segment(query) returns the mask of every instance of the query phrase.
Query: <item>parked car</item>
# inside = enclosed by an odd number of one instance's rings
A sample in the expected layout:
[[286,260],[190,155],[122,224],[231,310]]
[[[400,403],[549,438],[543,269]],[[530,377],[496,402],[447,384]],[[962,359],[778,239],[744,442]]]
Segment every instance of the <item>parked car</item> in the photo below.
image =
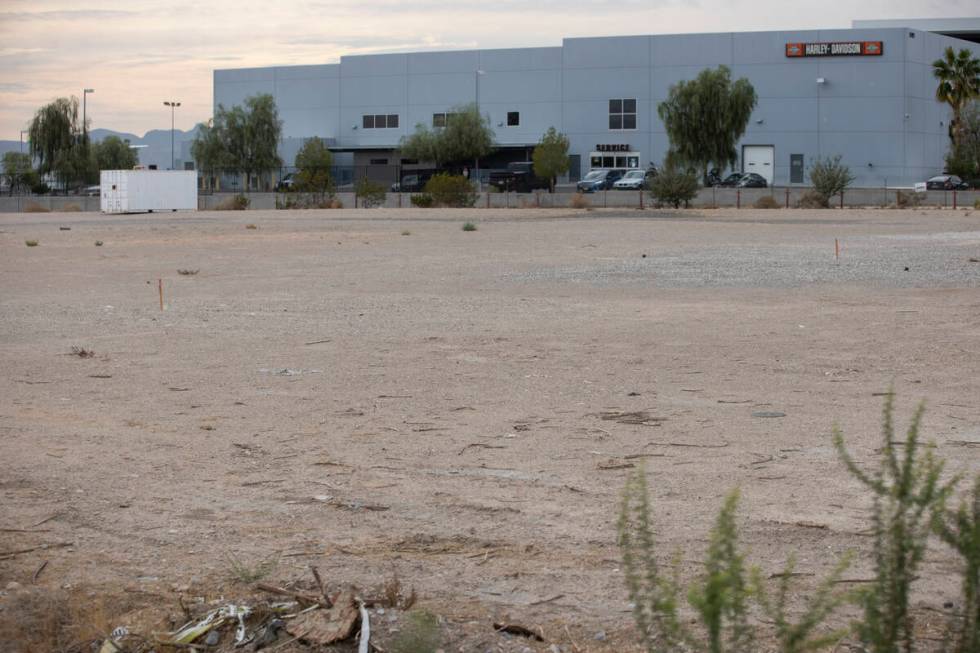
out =
[[649,179],[657,173],[646,170],[633,169],[628,171],[624,176],[613,184],[613,188],[619,190],[640,190],[646,187]]
[[718,183],[718,186],[723,187],[728,187],[733,188],[738,186],[740,180],[742,179],[743,175],[742,173],[732,173]]
[[296,182],[295,178],[292,173],[289,173],[278,182],[275,187],[275,191],[280,192],[287,192],[293,190]]
[[596,169],[591,171],[580,181],[576,185],[577,191],[585,193],[589,193],[612,188],[614,183],[618,180],[623,177],[626,171],[623,169]]
[[768,186],[766,179],[757,173],[744,173],[737,183],[737,188],[767,188]]
[[437,171],[435,170],[417,170],[404,174],[399,181],[391,185],[390,192],[400,192],[413,193],[422,192],[426,184]]
[[968,190],[970,186],[959,177],[954,175],[943,174],[932,177],[926,181],[926,186],[927,190]]
[[99,184],[93,186],[89,186],[83,189],[83,194],[89,197],[101,197],[101,192]]
[[550,187],[549,180],[536,176],[532,162],[510,162],[506,170],[494,171],[489,174],[489,185],[501,191],[515,191],[521,193],[527,193],[539,189],[546,189]]

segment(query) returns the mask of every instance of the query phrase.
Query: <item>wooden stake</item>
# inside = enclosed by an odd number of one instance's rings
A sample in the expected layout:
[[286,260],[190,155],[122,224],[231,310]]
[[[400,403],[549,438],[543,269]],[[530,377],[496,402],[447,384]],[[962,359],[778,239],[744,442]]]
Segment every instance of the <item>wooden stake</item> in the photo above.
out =
[[159,278],[158,280],[159,300],[160,311],[164,311],[163,294],[163,289],[162,278]]
[[840,251],[839,244],[839,240],[835,238],[835,258],[838,265],[839,263],[839,255]]

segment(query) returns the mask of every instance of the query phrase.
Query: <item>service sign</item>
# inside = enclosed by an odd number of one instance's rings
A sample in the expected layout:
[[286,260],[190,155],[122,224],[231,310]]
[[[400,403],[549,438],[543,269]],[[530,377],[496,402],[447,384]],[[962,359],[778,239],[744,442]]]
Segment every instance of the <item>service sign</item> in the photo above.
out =
[[595,151],[600,152],[630,152],[630,144],[597,144]]
[[842,56],[881,56],[883,52],[883,41],[857,41],[853,42],[792,43],[786,43],[785,52],[786,57],[819,57]]

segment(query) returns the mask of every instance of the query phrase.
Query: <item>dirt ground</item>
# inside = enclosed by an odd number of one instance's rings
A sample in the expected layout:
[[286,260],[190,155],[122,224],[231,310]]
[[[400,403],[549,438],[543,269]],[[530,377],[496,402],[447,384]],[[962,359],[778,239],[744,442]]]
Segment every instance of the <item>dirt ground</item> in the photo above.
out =
[[[774,573],[795,553],[804,588],[829,570],[845,550],[859,552],[847,579],[866,578],[869,566],[868,497],[839,461],[831,444],[831,426],[839,423],[857,460],[871,466],[876,458],[883,391],[895,384],[900,430],[920,399],[928,400],[925,429],[952,472],[979,472],[980,261],[980,211],[492,211],[338,210],[111,216],[88,214],[0,214],[0,552],[41,548],[0,560],[0,590],[12,582],[37,586],[121,595],[134,606],[233,592],[228,556],[251,563],[279,556],[272,582],[307,578],[314,563],[328,583],[374,587],[396,574],[428,606],[467,633],[488,632],[492,619],[541,626],[547,643],[460,637],[445,650],[631,650],[632,624],[615,538],[619,497],[632,465],[646,464],[662,552],[683,552],[682,577],[697,575],[709,528],[726,492],[741,488],[740,525],[749,560]],[[936,543],[923,565],[916,603],[936,607],[958,598],[955,557]]]

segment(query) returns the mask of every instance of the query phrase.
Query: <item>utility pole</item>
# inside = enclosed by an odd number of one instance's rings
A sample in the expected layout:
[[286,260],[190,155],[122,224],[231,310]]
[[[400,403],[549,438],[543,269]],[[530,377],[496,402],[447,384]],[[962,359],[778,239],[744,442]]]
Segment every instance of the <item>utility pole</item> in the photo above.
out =
[[93,89],[87,88],[83,90],[83,140],[87,142],[87,96],[89,93],[93,93],[96,91]]
[[174,170],[175,164],[174,143],[175,121],[175,109],[182,104],[178,101],[172,100],[170,101],[164,101],[163,104],[170,107],[172,112],[171,146],[172,156],[171,170]]
[[[478,68],[475,72],[475,97],[476,111],[478,120],[482,125],[482,120],[480,117],[480,93],[479,95],[480,87],[480,76],[484,75],[486,72]],[[479,156],[477,156],[475,163],[475,172],[478,185],[478,190],[482,190],[482,185],[480,179]]]

